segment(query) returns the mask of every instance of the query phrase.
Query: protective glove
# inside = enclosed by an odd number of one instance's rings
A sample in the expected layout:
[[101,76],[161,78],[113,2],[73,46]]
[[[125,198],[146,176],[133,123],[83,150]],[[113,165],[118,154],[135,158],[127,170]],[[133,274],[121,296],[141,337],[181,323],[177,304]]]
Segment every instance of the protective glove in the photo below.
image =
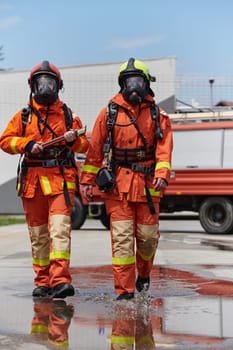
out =
[[93,194],[93,189],[92,185],[82,185],[82,192],[84,197],[87,201],[91,201]]
[[153,181],[154,190],[156,191],[165,190],[167,186],[167,183],[165,179],[161,178],[155,178]]

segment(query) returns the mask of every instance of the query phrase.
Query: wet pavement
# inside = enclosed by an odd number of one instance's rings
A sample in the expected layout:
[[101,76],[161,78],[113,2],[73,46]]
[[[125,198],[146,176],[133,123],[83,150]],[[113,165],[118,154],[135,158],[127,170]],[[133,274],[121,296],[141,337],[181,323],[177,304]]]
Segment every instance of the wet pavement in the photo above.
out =
[[[233,349],[233,235],[209,235],[205,233],[197,220],[161,220],[160,225],[161,237],[152,274],[150,291],[146,294],[136,294],[135,300],[117,302],[115,298],[111,265],[111,252],[109,231],[104,228],[99,221],[88,220],[80,231],[72,231],[72,250],[71,269],[76,292],[75,296],[61,300],[33,300],[31,296],[34,275],[32,270],[30,248],[26,225],[17,225],[0,227],[0,312],[0,350],[41,350],[63,348],[73,350],[108,350],[197,349]],[[55,346],[56,341],[62,346]]]

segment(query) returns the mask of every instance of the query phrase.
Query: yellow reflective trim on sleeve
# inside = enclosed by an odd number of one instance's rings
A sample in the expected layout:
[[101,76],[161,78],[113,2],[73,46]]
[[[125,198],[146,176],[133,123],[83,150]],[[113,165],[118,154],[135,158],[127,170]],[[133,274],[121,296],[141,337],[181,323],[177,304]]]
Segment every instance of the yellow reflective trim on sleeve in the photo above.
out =
[[50,255],[50,259],[61,259],[70,260],[70,254],[69,252],[59,251],[61,252],[57,251],[55,252],[51,252]]
[[79,138],[80,143],[78,147],[77,147],[75,152],[78,153],[79,153],[80,150],[82,150],[84,142],[85,142],[85,139],[83,138]]
[[82,170],[83,171],[94,174],[97,174],[100,169],[100,168],[95,166],[89,165],[83,165]]
[[32,325],[31,328],[31,333],[48,333],[48,326],[44,325]]
[[40,259],[32,258],[32,263],[35,265],[44,266],[48,266],[50,263],[49,259]]
[[49,182],[48,177],[44,176],[41,176],[41,179],[43,186],[45,194],[49,194],[52,193],[52,190]]
[[[149,191],[151,195],[152,196],[156,197],[160,197],[160,191],[156,191],[152,188],[150,188]],[[144,187],[144,195],[146,195],[146,190]]]
[[111,338],[111,344],[115,344],[130,345],[134,344],[135,337],[131,336],[126,337],[120,336],[116,336],[112,335]]
[[10,147],[13,153],[16,153],[14,154],[18,153],[16,149],[16,144],[19,139],[19,137],[13,137],[10,144]]
[[136,259],[136,257],[135,256],[131,256],[133,257],[125,258],[113,257],[112,260],[112,264],[117,265],[129,265],[135,263]]
[[171,170],[171,163],[167,162],[158,162],[156,165],[155,170],[161,169],[162,168],[166,168],[170,170]]

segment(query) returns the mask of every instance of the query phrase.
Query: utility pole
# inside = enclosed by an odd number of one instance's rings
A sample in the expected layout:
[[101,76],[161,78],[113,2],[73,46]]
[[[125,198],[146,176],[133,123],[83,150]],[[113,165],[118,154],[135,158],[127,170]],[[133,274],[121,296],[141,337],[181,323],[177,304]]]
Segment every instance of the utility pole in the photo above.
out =
[[210,105],[212,109],[213,106],[213,85],[215,81],[214,78],[210,78],[209,80],[210,88]]

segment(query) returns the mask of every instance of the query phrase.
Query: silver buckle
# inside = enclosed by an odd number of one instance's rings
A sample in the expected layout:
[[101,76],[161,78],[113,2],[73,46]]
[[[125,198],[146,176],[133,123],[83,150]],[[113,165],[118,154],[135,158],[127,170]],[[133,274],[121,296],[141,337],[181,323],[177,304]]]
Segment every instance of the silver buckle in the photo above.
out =
[[142,160],[145,158],[145,152],[146,151],[140,150],[136,152],[136,155],[137,159]]

